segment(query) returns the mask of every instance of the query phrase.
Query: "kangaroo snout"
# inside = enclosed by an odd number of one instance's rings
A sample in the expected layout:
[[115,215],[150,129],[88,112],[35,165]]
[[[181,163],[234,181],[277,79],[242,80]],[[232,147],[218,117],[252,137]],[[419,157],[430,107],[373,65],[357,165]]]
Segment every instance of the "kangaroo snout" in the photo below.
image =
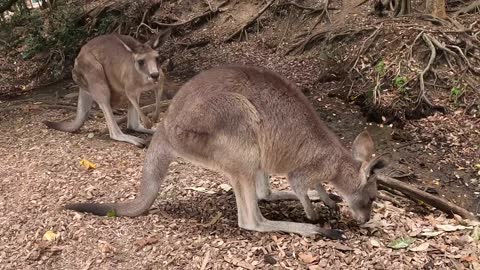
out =
[[155,80],[158,80],[159,76],[159,72],[153,72],[155,73],[150,73],[150,77]]

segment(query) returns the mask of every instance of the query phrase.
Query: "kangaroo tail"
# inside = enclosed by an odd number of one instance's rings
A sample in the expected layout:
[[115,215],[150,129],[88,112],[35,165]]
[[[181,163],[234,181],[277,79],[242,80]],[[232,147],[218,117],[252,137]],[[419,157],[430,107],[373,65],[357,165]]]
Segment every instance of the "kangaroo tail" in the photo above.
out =
[[170,145],[165,136],[164,128],[160,128],[156,132],[148,149],[144,166],[142,180],[139,188],[139,192],[135,199],[129,201],[118,203],[80,203],[68,204],[64,207],[67,209],[83,212],[91,213],[97,215],[107,215],[112,214],[116,216],[127,216],[132,217],[141,215],[148,211],[158,195],[162,181],[166,176],[168,171],[168,167],[174,157],[172,154]]
[[86,120],[89,112],[92,106],[93,100],[91,96],[85,91],[80,89],[79,94],[77,109],[77,113],[75,119],[72,121],[55,122],[47,121],[42,121],[47,127],[58,130],[66,132],[74,132],[78,130],[83,124]]

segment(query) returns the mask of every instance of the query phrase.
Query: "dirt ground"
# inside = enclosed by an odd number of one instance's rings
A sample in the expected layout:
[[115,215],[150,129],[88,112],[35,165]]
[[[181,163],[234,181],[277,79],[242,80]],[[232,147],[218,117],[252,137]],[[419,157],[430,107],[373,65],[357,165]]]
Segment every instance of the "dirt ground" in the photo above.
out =
[[[68,81],[52,88],[36,92],[29,104],[12,111],[0,112],[1,121],[0,156],[2,161],[0,195],[0,269],[199,269],[204,261],[209,269],[322,269],[326,267],[334,269],[478,269],[478,243],[472,238],[472,227],[399,197],[392,201],[378,200],[375,204],[375,217],[370,225],[360,228],[349,217],[347,208],[343,203],[341,216],[331,216],[323,205],[318,204],[327,222],[323,225],[343,230],[349,239],[344,241],[331,241],[317,237],[305,237],[280,233],[258,233],[243,230],[237,227],[235,202],[232,190],[219,185],[226,182],[222,176],[179,160],[171,165],[160,194],[149,214],[135,218],[111,218],[80,214],[60,209],[65,203],[85,200],[112,201],[133,198],[140,179],[145,150],[125,143],[115,142],[100,132],[106,126],[98,111],[77,134],[70,134],[46,129],[41,121],[47,119],[60,119],[72,115],[72,111],[44,108],[41,103],[54,100],[56,95],[63,96],[75,89],[65,87]],[[418,179],[430,176],[428,167],[435,167],[435,163],[428,163],[423,170],[418,165],[416,153],[422,146],[413,149],[405,147],[391,139],[392,128],[366,123],[358,108],[328,96],[328,91],[333,85],[313,85],[311,77],[320,71],[316,58],[290,59],[259,50],[259,42],[252,39],[247,43],[226,45],[194,52],[196,61],[184,62],[179,58],[172,79],[184,80],[208,65],[237,62],[263,65],[284,74],[308,92],[323,119],[349,145],[356,134],[367,126],[379,145],[379,152],[389,152],[397,147],[396,163],[401,158],[414,171]],[[262,211],[267,218],[307,222],[299,202],[261,203]],[[410,237],[416,240],[409,248],[396,250],[387,246],[394,240]],[[285,178],[273,177],[273,186],[278,189],[288,188]],[[85,170],[79,163],[84,158],[96,164],[97,169]],[[56,233],[58,237],[52,241],[42,240],[47,230]],[[221,58],[212,58],[208,52],[212,50],[224,52]],[[1,102],[2,108],[15,105],[14,100]],[[61,102],[75,103],[75,100],[62,98]],[[450,224],[456,231],[449,231],[444,224]],[[201,62],[209,54],[210,62]],[[466,194],[464,189],[460,189],[458,195]],[[454,197],[456,193],[449,191],[448,196]]]
[[[341,214],[332,213],[321,203],[316,204],[324,219],[322,226],[343,230],[348,240],[338,241],[280,233],[261,233],[242,230],[237,225],[235,198],[222,175],[178,160],[171,165],[158,198],[147,215],[134,218],[100,217],[63,210],[62,206],[70,202],[88,201],[111,202],[134,198],[140,179],[146,150],[124,143],[112,141],[104,131],[105,121],[97,109],[78,133],[72,134],[47,129],[40,121],[71,117],[74,110],[48,106],[54,104],[76,106],[75,89],[69,80],[51,86],[35,90],[31,94],[0,101],[0,250],[0,269],[358,269],[480,269],[480,231],[478,225],[458,218],[450,218],[420,202],[416,202],[380,190],[381,197],[374,204],[374,218],[367,225],[360,227],[349,216],[348,207],[341,202]],[[218,23],[195,29],[192,39],[213,38],[207,46],[174,51],[173,60],[175,68],[169,75],[170,79],[180,84],[202,70],[223,64],[238,63],[264,66],[282,74],[297,84],[308,97],[323,120],[349,146],[357,134],[367,127],[374,138],[379,153],[392,153],[394,166],[405,175],[402,179],[420,188],[447,198],[477,214],[480,210],[480,181],[478,172],[466,165],[480,162],[478,118],[464,114],[460,109],[446,114],[437,113],[425,119],[408,121],[402,129],[367,122],[359,107],[334,97],[332,93],[341,87],[340,81],[323,82],[319,80],[329,67],[317,53],[307,53],[297,56],[285,56],[276,49],[279,30],[268,20],[263,21],[263,35],[250,35],[247,42],[216,43],[253,14],[224,13],[211,21]],[[269,219],[308,222],[299,202],[262,203],[260,205],[263,214]],[[286,179],[273,175],[272,186],[276,189],[289,189]],[[87,170],[79,164],[83,158],[92,162],[98,167]],[[284,24],[297,23],[290,15]],[[251,1],[257,9],[264,3]],[[401,249],[395,240],[407,245]],[[147,95],[145,103],[152,97]]]

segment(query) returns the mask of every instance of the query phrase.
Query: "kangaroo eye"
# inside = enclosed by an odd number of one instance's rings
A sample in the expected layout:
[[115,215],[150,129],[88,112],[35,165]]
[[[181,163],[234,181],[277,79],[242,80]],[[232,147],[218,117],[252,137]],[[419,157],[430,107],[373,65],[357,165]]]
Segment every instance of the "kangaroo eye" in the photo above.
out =
[[143,66],[145,63],[146,62],[142,59],[141,59],[137,61],[140,66]]

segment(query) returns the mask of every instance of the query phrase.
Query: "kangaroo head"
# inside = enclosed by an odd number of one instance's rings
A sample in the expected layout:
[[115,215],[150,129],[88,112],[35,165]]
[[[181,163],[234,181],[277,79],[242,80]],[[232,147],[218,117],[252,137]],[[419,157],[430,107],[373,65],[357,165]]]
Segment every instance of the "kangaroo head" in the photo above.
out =
[[374,174],[376,169],[377,170],[387,166],[387,162],[384,158],[384,156],[377,156],[376,158],[372,158],[372,156],[375,152],[375,148],[373,140],[367,131],[364,131],[358,135],[353,143],[352,150],[354,159],[361,164],[349,177],[357,178],[357,181],[351,181],[355,179],[350,179],[349,183],[353,182],[358,183],[355,188],[352,186],[346,197],[346,201],[351,209],[353,218],[358,222],[362,224],[370,220],[372,208],[372,204],[376,198],[377,194],[377,187],[376,178]]
[[167,40],[169,36],[171,31],[167,30],[159,33],[155,35],[149,40],[142,44],[137,44],[133,46],[124,42],[122,42],[124,46],[128,51],[132,53],[134,62],[135,69],[148,80],[157,81],[163,73],[163,66],[160,57],[159,53],[156,49],[161,45]]

